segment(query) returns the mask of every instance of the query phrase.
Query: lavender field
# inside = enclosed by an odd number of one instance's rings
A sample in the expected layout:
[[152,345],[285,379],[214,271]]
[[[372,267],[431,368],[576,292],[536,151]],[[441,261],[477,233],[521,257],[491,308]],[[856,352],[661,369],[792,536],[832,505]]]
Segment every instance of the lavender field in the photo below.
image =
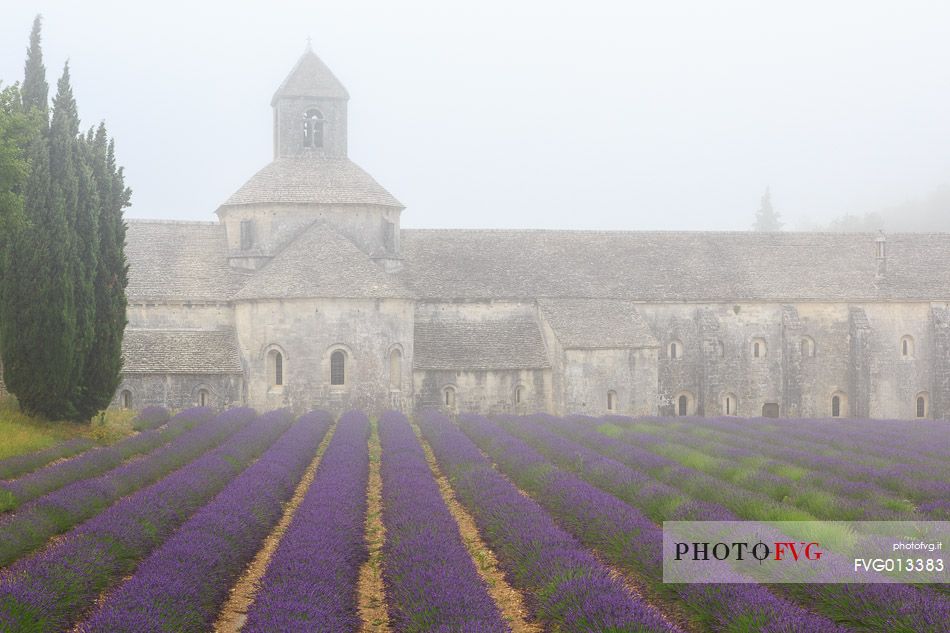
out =
[[702,632],[950,632],[950,592],[947,585],[853,584],[666,584],[662,582],[662,523],[666,520],[949,520],[950,512],[950,425],[944,421],[816,420],[506,416],[422,414],[414,419],[389,411],[374,419],[354,410],[336,419],[326,413],[257,412],[240,408],[218,413],[198,407],[173,416],[155,409],[143,412],[137,434],[106,450],[72,442],[0,463],[0,632],[251,632]]

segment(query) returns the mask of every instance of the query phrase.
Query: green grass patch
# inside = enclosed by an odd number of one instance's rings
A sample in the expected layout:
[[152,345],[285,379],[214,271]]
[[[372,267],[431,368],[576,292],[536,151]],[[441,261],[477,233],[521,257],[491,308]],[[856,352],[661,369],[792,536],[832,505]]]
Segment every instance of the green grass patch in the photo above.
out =
[[132,411],[108,409],[90,422],[84,424],[65,421],[51,421],[28,415],[21,411],[13,397],[0,398],[0,438],[4,438],[0,445],[0,460],[12,456],[41,450],[59,442],[79,437],[84,437],[103,445],[112,443],[132,433],[131,423],[136,414]]
[[796,482],[809,473],[808,469],[789,464],[775,464],[769,468],[769,471],[777,476],[785,478]]
[[684,466],[706,472],[715,471],[719,466],[721,462],[719,458],[710,456],[697,450],[685,446],[679,445],[665,444],[652,449],[656,453],[673,460]]
[[624,432],[623,428],[612,423],[605,423],[600,425],[596,428],[597,432],[611,438],[619,438]]

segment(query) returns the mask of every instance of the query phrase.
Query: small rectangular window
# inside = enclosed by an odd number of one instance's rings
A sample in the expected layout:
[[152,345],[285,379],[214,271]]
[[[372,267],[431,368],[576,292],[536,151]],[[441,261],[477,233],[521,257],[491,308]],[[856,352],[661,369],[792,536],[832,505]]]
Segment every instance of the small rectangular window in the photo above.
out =
[[383,238],[385,251],[389,254],[395,253],[395,224],[391,222],[385,221],[383,227]]
[[240,240],[241,250],[248,250],[252,248],[254,244],[253,225],[253,220],[243,220],[240,224]]

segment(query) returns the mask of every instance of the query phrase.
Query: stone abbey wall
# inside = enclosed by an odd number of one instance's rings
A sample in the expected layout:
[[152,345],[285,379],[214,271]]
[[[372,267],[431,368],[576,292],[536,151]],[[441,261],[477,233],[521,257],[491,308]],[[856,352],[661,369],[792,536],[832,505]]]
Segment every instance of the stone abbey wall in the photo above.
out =
[[[917,398],[924,397],[925,417],[946,417],[950,403],[950,317],[947,309],[922,302],[861,304],[801,303],[638,304],[637,308],[657,340],[654,346],[631,349],[565,349],[532,302],[416,302],[399,299],[312,299],[243,302],[234,307],[137,306],[129,312],[131,325],[182,322],[211,329],[233,324],[241,357],[243,376],[129,375],[122,384],[133,391],[135,404],[194,405],[201,384],[211,388],[215,404],[244,403],[264,410],[279,407],[371,410],[435,408],[488,413],[543,411],[562,413],[649,415],[724,415],[757,416],[777,413],[784,417],[832,417],[832,399],[837,396],[840,417],[917,418]],[[414,356],[415,322],[502,322],[508,319],[536,320],[549,366],[536,368],[490,368],[417,366]],[[337,349],[346,354],[346,380],[343,386],[330,385],[329,355]],[[274,350],[282,354],[283,385],[274,385],[274,365],[267,360]],[[454,390],[453,405],[446,406],[445,388]],[[680,409],[680,396],[686,396],[686,411]],[[393,350],[398,350],[397,369],[393,364]]]

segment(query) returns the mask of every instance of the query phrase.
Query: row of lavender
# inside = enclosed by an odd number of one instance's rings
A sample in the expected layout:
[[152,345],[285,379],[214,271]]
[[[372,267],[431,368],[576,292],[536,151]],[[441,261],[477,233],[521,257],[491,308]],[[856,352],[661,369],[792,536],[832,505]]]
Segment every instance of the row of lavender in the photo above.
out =
[[[522,454],[502,462],[501,447],[509,451],[520,444],[525,451],[528,442],[563,468],[568,469],[589,484],[588,493],[622,500],[627,509],[642,509],[654,523],[668,519],[721,520],[752,519],[763,517],[738,514],[718,503],[717,499],[731,499],[733,507],[755,506],[747,501],[748,493],[734,490],[701,474],[679,466],[672,466],[663,458],[645,449],[607,437],[582,423],[545,416],[541,424],[537,420],[508,418],[504,424],[521,439],[508,436],[496,426],[488,433],[483,428],[494,423],[476,418],[465,418],[463,425],[466,431],[480,437],[485,447],[502,465],[517,471],[524,459]],[[896,585],[777,585],[785,597],[825,614],[830,619],[870,631],[942,631],[950,616],[950,601],[930,591]],[[546,486],[558,487],[559,470],[549,463],[546,468],[537,468],[522,478],[526,487],[533,487],[543,495],[557,497],[557,493],[544,491]],[[638,534],[637,544],[651,552],[647,561],[658,560],[661,544],[657,525],[652,522],[653,537],[644,539],[642,535],[651,533],[642,524],[620,532]],[[736,601],[742,593],[762,592],[761,588],[742,584],[731,590]],[[585,511],[586,522],[595,522],[602,512],[599,504]],[[595,548],[597,538],[603,538],[604,527],[589,534]],[[650,473],[660,471],[667,475],[662,481],[653,478]],[[566,507],[568,513],[581,511],[582,506]],[[819,630],[814,623],[799,630]],[[695,606],[698,601],[687,599],[684,604]],[[701,494],[692,495],[687,491],[699,489]],[[720,592],[721,586],[705,594]],[[731,609],[731,600],[722,604]],[[572,520],[581,521],[575,513]],[[617,561],[622,564],[626,554]]]
[[[119,499],[155,482],[218,444],[248,422],[253,413],[245,409],[243,415],[220,416],[210,422],[211,412],[206,409],[192,409],[182,413],[169,425],[178,436],[139,459],[125,461],[100,475],[80,478],[22,506],[16,511],[0,517],[0,530],[5,536],[0,542],[0,565],[6,565],[43,544],[46,540],[99,513]],[[91,466],[93,474],[101,470],[93,458],[101,454],[91,451],[75,461]],[[41,477],[47,468],[30,476]],[[75,475],[81,468],[70,471]]]
[[364,535],[369,467],[368,439],[370,432],[369,419],[361,413],[351,412],[342,415],[322,457],[313,480],[285,532],[259,584],[259,589],[249,610],[243,632],[248,633],[293,633],[359,631],[361,622],[357,607],[357,586],[360,569],[368,556]]
[[[55,463],[10,481],[0,481],[0,512],[10,511],[24,503],[74,482],[111,470],[131,457],[149,452],[173,439],[191,428],[200,421],[212,417],[209,409],[194,409],[189,411],[189,415],[180,416],[160,430],[149,430],[124,439],[111,446],[95,448],[82,452],[76,457]],[[57,451],[31,454],[33,461],[55,455]],[[61,447],[70,450],[77,444],[67,443]],[[30,456],[22,456],[21,463],[30,461]]]
[[[813,438],[799,427],[799,421],[768,424],[760,424],[728,418],[682,421],[643,421],[613,417],[600,422],[617,429],[616,436],[660,454],[675,457],[685,447],[699,452],[701,460],[692,460],[707,472],[720,478],[747,483],[777,499],[786,498],[820,518],[822,513],[833,512],[833,518],[858,520],[904,518],[916,511],[929,512],[950,496],[950,470],[945,439],[950,430],[947,422],[935,421],[903,426],[905,434],[927,443],[927,451],[907,449],[902,441],[887,434],[878,438],[882,423],[866,421],[861,426],[854,421],[845,429],[828,426],[826,439]],[[836,448],[845,438],[850,438],[851,448]],[[816,490],[826,493],[818,496],[800,492]],[[742,464],[754,464],[756,469],[743,468]]]
[[[239,473],[258,458],[289,426],[291,419],[286,413],[276,412],[258,417],[249,409],[232,409],[184,434],[166,448],[187,437],[202,448],[189,453],[185,460],[176,464],[177,469],[156,481],[118,500],[34,554],[20,559],[0,572],[0,631],[59,631],[72,627],[93,605],[102,592],[115,585],[147,556],[170,537],[190,516],[207,503]],[[131,478],[137,467],[153,474],[159,464],[168,464],[174,457],[168,453],[157,463],[147,458],[127,462],[112,473]],[[184,452],[191,450],[190,446],[178,446]]]
[[[633,594],[573,536],[559,526],[537,502],[525,496],[503,476],[497,472],[483,454],[450,420],[439,414],[430,413],[419,419],[423,435],[431,446],[441,468],[449,478],[460,501],[472,515],[482,537],[495,553],[507,579],[514,587],[524,592],[531,615],[549,630],[572,632],[601,631],[680,631],[679,627],[668,621],[648,603]],[[573,526],[569,523],[562,523],[570,531]]]
[[[201,508],[168,539],[138,566],[133,576],[119,587],[79,629],[86,632],[119,633],[137,633],[144,631],[200,632],[210,629],[234,582],[257,552],[283,512],[283,505],[290,497],[330,426],[330,415],[316,413],[301,417],[255,462],[231,481],[211,502]],[[286,429],[294,418],[286,411],[279,411],[260,418],[277,432]]]
[[457,524],[446,506],[420,444],[404,415],[394,412],[382,414],[379,423],[383,508],[382,519],[386,529],[386,537],[383,549],[383,574],[391,624],[398,631],[443,631],[457,633],[502,633],[510,630],[503,620],[460,537]]
[[[464,432],[497,463],[499,468],[536,499],[581,542],[599,552],[603,557],[640,580],[655,599],[668,605],[671,610],[683,612],[686,618],[714,631],[729,631],[739,623],[748,623],[751,630],[796,632],[805,633],[842,630],[832,620],[815,615],[757,585],[747,584],[725,585],[663,585],[662,580],[662,531],[645,514],[612,494],[567,471],[558,468],[525,441],[511,435],[494,422],[480,416],[464,416],[461,421]],[[566,461],[582,463],[604,477],[616,480],[617,486],[612,491],[649,489],[649,482],[604,460],[594,464],[589,455],[574,452]],[[540,424],[529,431],[537,432],[544,443],[565,450],[570,449]],[[661,485],[647,493],[660,498],[677,496]]]
[[[578,633],[592,631],[641,632],[681,630],[633,595],[572,537],[556,526],[549,515],[498,474],[465,436],[445,418],[434,417],[422,423],[425,434],[463,503],[475,518],[480,531],[496,553],[510,583],[527,593],[532,617],[550,630]],[[384,589],[391,630],[399,632],[500,632],[510,630],[481,581],[427,462],[421,445],[402,413],[385,413],[378,424],[381,447],[382,517],[386,532],[383,554]],[[359,566],[366,561],[363,519],[365,515],[368,462],[366,417],[352,412],[342,417],[309,489],[268,566],[248,615],[244,631],[358,631],[361,623],[356,608],[356,585]],[[127,630],[118,620],[110,620],[88,630]],[[180,630],[190,630],[183,622],[175,622]]]
[[[45,466],[55,461],[72,457],[93,448],[95,444],[92,440],[85,438],[75,438],[54,445],[42,450],[10,457],[0,460],[0,480],[7,480],[25,475]],[[168,411],[162,407],[148,407],[141,411],[132,424],[133,430],[138,431],[154,429],[166,423],[171,417]]]
[[803,456],[814,456],[818,446],[807,449],[776,446],[776,440],[755,440],[744,434],[720,436],[717,430],[704,426],[702,437],[690,432],[688,428],[663,427],[659,433],[638,433],[632,429],[627,430],[615,421],[611,421],[605,428],[618,427],[611,435],[649,448],[659,455],[691,466],[707,474],[736,486],[768,495],[773,500],[801,509],[817,519],[866,520],[907,519],[915,509],[911,501],[866,479],[846,477],[804,461]]

